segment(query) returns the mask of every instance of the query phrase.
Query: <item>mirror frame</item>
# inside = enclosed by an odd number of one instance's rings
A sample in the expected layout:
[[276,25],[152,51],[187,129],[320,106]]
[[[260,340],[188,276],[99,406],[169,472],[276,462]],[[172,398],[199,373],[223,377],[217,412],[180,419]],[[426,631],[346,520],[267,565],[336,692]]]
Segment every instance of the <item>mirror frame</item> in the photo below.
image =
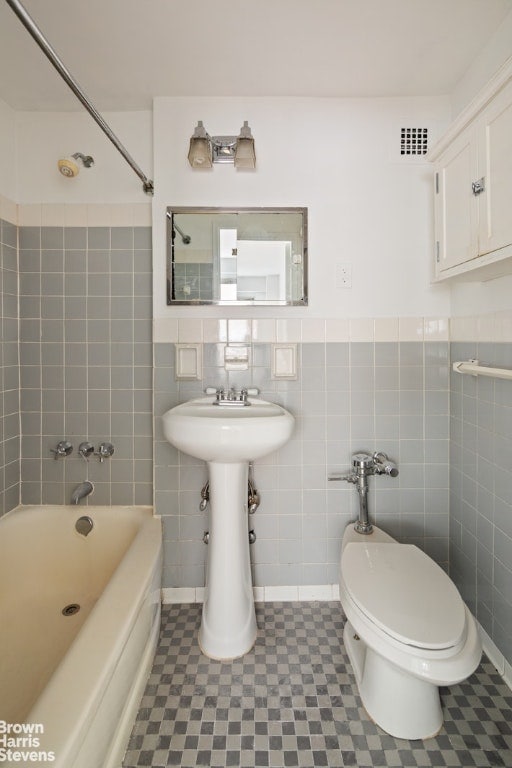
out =
[[[261,307],[276,306],[308,306],[308,207],[210,207],[176,206],[166,206],[166,302],[168,306],[222,306],[226,307],[247,306]],[[200,214],[203,213],[208,214],[267,213],[297,213],[302,215],[303,242],[302,261],[302,298],[294,300],[244,300],[228,301],[217,299],[196,299],[184,300],[172,298],[174,277],[172,217],[175,214]]]

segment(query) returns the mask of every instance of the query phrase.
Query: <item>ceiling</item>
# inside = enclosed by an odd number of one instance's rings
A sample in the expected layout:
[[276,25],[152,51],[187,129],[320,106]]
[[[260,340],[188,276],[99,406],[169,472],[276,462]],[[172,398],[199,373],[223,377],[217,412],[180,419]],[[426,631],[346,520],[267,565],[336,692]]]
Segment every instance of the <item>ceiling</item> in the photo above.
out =
[[[474,59],[512,9],[512,0],[255,0],[33,0],[24,0],[23,4],[63,62],[99,110],[149,109],[154,96],[385,96],[432,96],[450,93]],[[78,102],[4,0],[0,0],[0,97],[15,110],[79,110]]]

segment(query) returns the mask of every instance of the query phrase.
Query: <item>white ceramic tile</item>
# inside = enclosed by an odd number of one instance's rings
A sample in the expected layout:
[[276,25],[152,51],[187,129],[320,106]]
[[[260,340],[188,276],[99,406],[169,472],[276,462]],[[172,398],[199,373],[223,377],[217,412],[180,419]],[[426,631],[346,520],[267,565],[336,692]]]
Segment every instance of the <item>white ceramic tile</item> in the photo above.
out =
[[326,601],[332,600],[333,585],[305,585],[299,586],[299,601],[309,601],[313,600]]
[[477,326],[477,340],[481,342],[490,342],[495,340],[496,315],[492,314],[478,316],[476,324]]
[[195,590],[195,602],[198,603],[203,603],[204,601],[205,592],[205,588],[203,587],[197,587]]
[[509,310],[497,313],[496,320],[496,341],[509,343],[512,342],[512,311]]
[[505,659],[503,655],[481,625],[476,621],[479,633],[482,643],[483,650],[500,675],[504,678],[505,672]]
[[18,205],[12,201],[6,198],[5,197],[2,205],[2,209],[4,216],[4,220],[5,220],[13,224],[18,224]]
[[423,341],[424,337],[424,320],[422,316],[421,318],[415,317],[399,317],[399,341]]
[[109,225],[112,227],[128,227],[133,226],[133,208],[131,204],[110,204],[106,206],[109,213]]
[[152,204],[148,202],[149,203],[132,204],[131,207],[132,211],[131,212],[132,222],[133,226],[139,226],[150,227],[152,224]]
[[253,597],[255,602],[264,602],[265,600],[265,588],[263,587],[253,587]]
[[66,204],[47,204],[49,203],[41,205],[41,225],[44,227],[64,227],[66,218]]
[[178,341],[178,321],[173,318],[156,318],[153,322],[153,339],[155,343],[174,343]]
[[199,343],[203,341],[202,332],[202,321],[199,319],[190,319],[180,318],[178,321],[178,342],[195,342]]
[[19,226],[41,226],[41,204],[25,204],[19,206]]
[[506,661],[505,660],[504,679],[509,688],[512,690],[512,665],[511,665]]
[[355,342],[370,342],[374,341],[374,318],[350,318],[350,341]]
[[65,204],[64,208],[65,218],[65,226],[74,227],[87,227],[88,223],[87,214],[87,204]]
[[457,340],[463,341],[467,341],[474,342],[477,338],[477,318],[475,317],[469,316],[461,319],[461,337]]
[[374,322],[374,334],[375,342],[395,342],[399,340],[399,320],[396,318],[376,318]]
[[348,318],[332,318],[326,320],[325,335],[327,342],[348,342],[350,339],[350,324]]
[[203,320],[203,339],[204,343],[219,343],[227,341],[227,319],[218,319],[208,318]]
[[277,319],[276,324],[276,340],[279,341],[300,342],[302,337],[301,326],[301,320],[297,319]]
[[237,319],[228,319],[228,339],[229,343],[235,342],[236,343],[247,343],[251,341],[251,319],[239,318]]
[[325,340],[325,320],[316,318],[307,318],[302,320],[302,342],[311,342],[315,343],[318,342],[323,343]]
[[465,318],[457,317],[452,317],[449,321],[449,333],[451,341],[462,341],[462,339],[464,328]]
[[295,586],[268,586],[264,588],[265,602],[280,601],[296,601],[299,599],[298,594],[299,587]]
[[276,321],[273,319],[252,319],[252,340],[259,343],[266,342],[274,342],[276,339]]
[[88,226],[94,226],[111,227],[111,222],[110,211],[108,205],[94,204],[87,204],[87,216]]
[[184,604],[196,602],[195,588],[162,588],[162,603],[167,605],[172,604]]
[[449,340],[449,323],[448,318],[441,318],[424,318],[424,341],[434,341]]

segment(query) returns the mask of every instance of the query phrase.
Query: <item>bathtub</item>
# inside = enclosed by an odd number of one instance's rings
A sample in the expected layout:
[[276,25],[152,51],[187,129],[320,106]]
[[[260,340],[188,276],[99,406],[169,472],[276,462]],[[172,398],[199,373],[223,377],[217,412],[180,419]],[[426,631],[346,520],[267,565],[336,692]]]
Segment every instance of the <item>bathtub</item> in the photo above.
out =
[[[161,522],[148,507],[22,506],[0,518],[0,749],[26,753],[22,757],[0,751],[0,762],[8,765],[53,766],[57,768],[119,768],[152,662],[159,632],[162,555]],[[78,518],[88,515],[95,525],[86,537],[74,528]]]

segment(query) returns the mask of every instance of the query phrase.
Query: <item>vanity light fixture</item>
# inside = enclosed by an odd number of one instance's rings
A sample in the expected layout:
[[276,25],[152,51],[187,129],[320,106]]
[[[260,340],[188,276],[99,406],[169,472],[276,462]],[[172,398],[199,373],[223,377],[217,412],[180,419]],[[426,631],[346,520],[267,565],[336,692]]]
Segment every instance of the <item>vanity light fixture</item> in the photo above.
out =
[[236,168],[247,169],[255,169],[256,161],[254,139],[247,121],[245,121],[238,136],[210,136],[205,129],[202,121],[199,121],[190,140],[188,159],[191,166],[196,169],[211,168],[213,163],[233,163]]

